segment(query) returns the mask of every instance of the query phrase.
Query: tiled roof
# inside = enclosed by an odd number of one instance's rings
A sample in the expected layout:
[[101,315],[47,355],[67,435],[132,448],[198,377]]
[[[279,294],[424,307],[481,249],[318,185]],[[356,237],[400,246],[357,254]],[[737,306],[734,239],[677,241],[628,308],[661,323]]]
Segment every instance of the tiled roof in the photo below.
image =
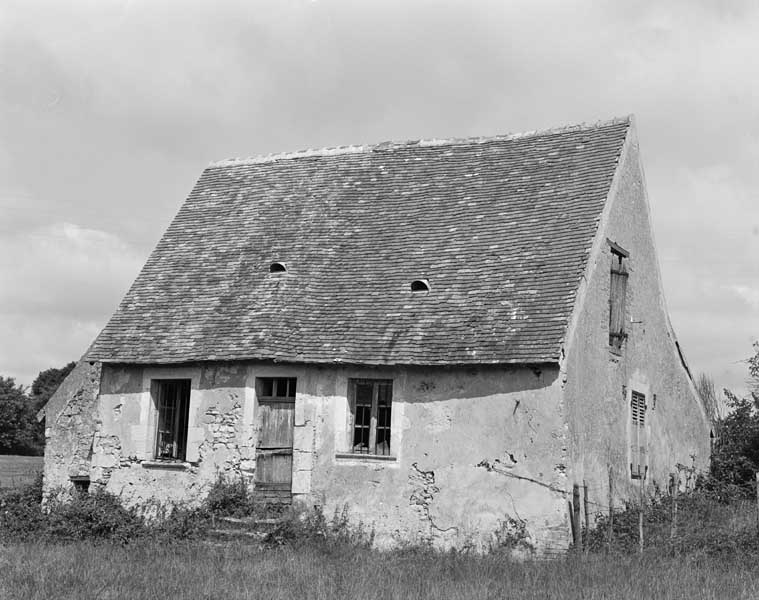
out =
[[[578,287],[629,125],[628,118],[605,123],[503,137],[379,144],[219,162],[207,168],[88,355],[89,360],[143,363],[167,363],[211,360],[266,359],[297,362],[422,365],[556,362]],[[409,286],[414,279],[429,279],[430,293],[412,293]],[[269,265],[276,260],[286,264],[287,274],[269,274]]]

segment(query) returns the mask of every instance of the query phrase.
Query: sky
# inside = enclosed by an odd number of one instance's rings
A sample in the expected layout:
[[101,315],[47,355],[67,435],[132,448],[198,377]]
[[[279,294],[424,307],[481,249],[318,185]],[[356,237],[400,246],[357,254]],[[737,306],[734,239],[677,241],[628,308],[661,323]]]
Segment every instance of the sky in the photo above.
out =
[[206,165],[224,158],[390,140],[497,135],[635,114],[665,292],[671,320],[693,372],[711,374],[718,387],[745,390],[748,358],[759,331],[759,81],[755,64],[759,51],[759,3],[752,1],[591,1],[254,0],[236,1],[150,0],[4,0],[0,5],[0,373],[28,386],[39,371],[79,359],[106,322]]

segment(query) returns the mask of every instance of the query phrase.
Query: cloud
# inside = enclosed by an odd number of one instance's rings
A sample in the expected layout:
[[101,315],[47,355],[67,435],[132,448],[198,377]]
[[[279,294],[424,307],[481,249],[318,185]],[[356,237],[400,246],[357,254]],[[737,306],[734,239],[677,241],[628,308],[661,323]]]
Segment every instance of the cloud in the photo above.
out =
[[0,237],[0,339],[5,340],[0,349],[0,363],[4,374],[12,374],[28,385],[40,370],[76,359],[81,355],[103,326],[145,260],[145,256],[112,234],[84,228],[68,223],[56,224]]
[[759,286],[730,285],[728,289],[736,294],[746,302],[746,304],[750,306],[753,311],[759,312]]
[[[0,250],[14,253],[2,263],[2,277],[12,274],[18,289],[0,292],[2,312],[85,323],[99,323],[107,316],[208,162],[225,157],[392,139],[478,135],[520,131],[636,113],[665,287],[673,322],[695,371],[728,369],[727,379],[734,382],[745,365],[734,363],[750,352],[749,338],[759,336],[754,290],[759,277],[759,111],[759,83],[751,58],[759,54],[759,5],[752,1],[681,0],[626,3],[604,0],[582,2],[390,0],[384,2],[233,0],[221,4],[191,0],[69,1],[7,0],[0,21],[0,207]],[[0,332],[20,331],[20,320],[10,327],[0,314]],[[68,293],[91,285],[89,294]],[[45,295],[47,280],[57,297]]]

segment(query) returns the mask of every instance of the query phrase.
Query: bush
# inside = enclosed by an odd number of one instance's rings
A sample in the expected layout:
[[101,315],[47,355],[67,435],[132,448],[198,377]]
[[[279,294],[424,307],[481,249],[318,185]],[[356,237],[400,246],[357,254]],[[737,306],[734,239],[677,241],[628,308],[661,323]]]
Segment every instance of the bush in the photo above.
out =
[[45,516],[41,511],[42,491],[42,473],[39,473],[33,483],[21,488],[3,492],[0,496],[0,541],[21,540],[33,539],[43,527]]
[[212,515],[219,517],[245,517],[259,514],[264,508],[260,503],[256,502],[244,481],[227,481],[221,474],[210,490],[203,503],[203,509]]
[[[661,497],[646,505],[643,512],[644,548],[646,552],[659,552],[689,555],[716,555],[746,553],[759,554],[756,524],[755,503],[734,499],[729,505],[705,488],[698,488],[692,492],[677,497],[677,522],[676,535],[672,538],[672,499],[668,496]],[[631,554],[639,551],[639,505],[627,504],[623,510],[614,513],[611,546],[609,542],[608,530],[609,514],[599,514],[596,521],[587,538],[588,549],[592,552],[613,552]]]
[[54,502],[49,506],[45,526],[46,536],[62,540],[109,540],[124,543],[145,535],[146,524],[134,512],[123,507],[117,497],[105,492],[99,491],[92,494],[77,494],[68,502]]
[[[51,499],[42,510],[42,480],[40,476],[32,485],[0,495],[0,542],[19,542],[33,539],[51,542],[81,540],[94,542],[107,541],[123,544],[145,539],[156,540],[166,544],[205,537],[217,517],[253,517],[243,522],[256,533],[251,539],[275,546],[317,544],[323,552],[362,547],[367,548],[373,546],[374,530],[367,530],[361,522],[354,526],[349,521],[347,507],[335,512],[331,520],[327,520],[320,509],[305,511],[282,507],[267,507],[256,501],[243,484],[218,479],[200,508],[188,508],[180,506],[160,507],[147,518],[135,509],[125,508],[117,497],[102,491],[75,495],[67,500]],[[277,513],[278,519],[260,519]],[[261,524],[269,531],[261,531]]]
[[307,511],[291,510],[288,515],[279,522],[275,528],[265,539],[266,543],[276,545],[300,545],[310,543],[316,543],[323,547],[332,547],[371,548],[374,542],[374,529],[367,530],[363,523],[359,521],[356,525],[350,523],[347,505],[341,510],[336,509],[331,520],[327,521],[320,506]]

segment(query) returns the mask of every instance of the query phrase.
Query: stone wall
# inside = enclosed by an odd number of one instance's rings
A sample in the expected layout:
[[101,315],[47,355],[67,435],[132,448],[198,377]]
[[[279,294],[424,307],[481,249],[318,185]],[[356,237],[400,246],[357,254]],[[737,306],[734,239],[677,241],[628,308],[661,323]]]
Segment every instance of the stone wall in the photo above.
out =
[[69,493],[73,487],[72,478],[89,478],[94,436],[96,429],[97,396],[99,388],[101,371],[99,363],[91,364],[85,361],[80,361],[60,386],[43,410],[45,421],[44,489],[47,495],[53,492]]

